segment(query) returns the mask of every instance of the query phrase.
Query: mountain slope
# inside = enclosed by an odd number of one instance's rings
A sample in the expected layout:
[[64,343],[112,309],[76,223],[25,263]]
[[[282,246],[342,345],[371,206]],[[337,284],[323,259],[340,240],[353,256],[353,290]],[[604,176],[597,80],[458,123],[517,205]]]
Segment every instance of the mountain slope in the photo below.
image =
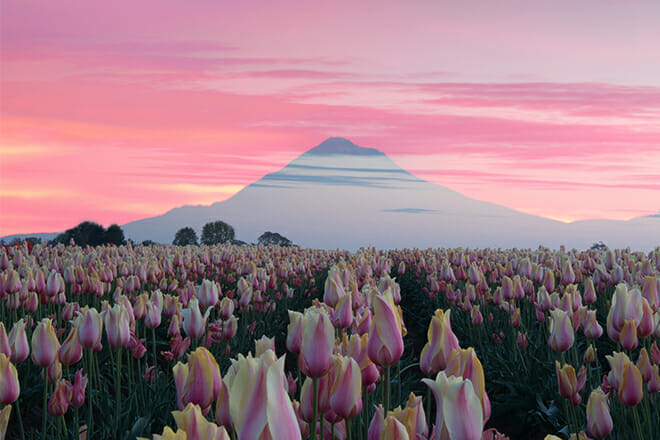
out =
[[330,138],[318,146],[301,155],[279,171],[269,174],[248,186],[229,199],[209,206],[186,206],[174,209],[163,215],[122,225],[126,236],[138,241],[149,239],[159,242],[171,242],[178,228],[191,225],[198,233],[208,221],[222,220],[233,225],[239,238],[253,243],[265,231],[279,232],[301,246],[354,249],[371,245],[382,248],[423,247],[536,247],[540,245],[555,247],[563,244],[569,247],[585,248],[602,239],[608,246],[648,250],[660,244],[660,219],[642,218],[627,222],[598,220],[568,224],[522,213],[491,203],[471,199],[445,187],[424,181],[400,168],[383,153],[375,149],[360,147],[343,138]]

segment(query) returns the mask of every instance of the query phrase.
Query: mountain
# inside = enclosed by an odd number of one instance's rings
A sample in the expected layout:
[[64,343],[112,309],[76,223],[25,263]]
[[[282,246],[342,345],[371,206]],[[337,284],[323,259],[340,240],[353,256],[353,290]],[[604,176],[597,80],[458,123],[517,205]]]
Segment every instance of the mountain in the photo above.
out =
[[627,221],[593,220],[568,224],[523,213],[492,203],[472,199],[445,187],[425,181],[404,170],[377,149],[360,147],[343,138],[330,138],[300,156],[278,171],[267,175],[246,187],[228,200],[208,206],[186,206],[174,209],[163,215],[129,223],[122,226],[126,236],[138,242],[146,239],[170,243],[179,228],[190,225],[199,233],[206,222],[222,220],[234,226],[238,239],[254,243],[264,231],[278,232],[299,245],[307,247],[357,249],[363,246],[375,246],[379,248],[430,247],[516,247],[535,248],[541,245],[557,248],[561,245],[583,249],[601,240],[611,247],[628,247],[641,250],[649,250],[660,244],[660,218],[643,217]]
[[[303,247],[358,249],[363,246],[386,248],[472,247],[535,248],[540,245],[556,248],[563,244],[569,248],[586,249],[599,240],[614,248],[626,248],[648,251],[660,245],[660,215],[641,217],[629,221],[593,220],[565,223],[523,213],[496,204],[472,199],[448,188],[422,180],[398,166],[388,156],[376,149],[360,147],[343,138],[330,138],[300,156],[278,171],[267,175],[246,187],[229,199],[209,206],[183,206],[161,215],[121,225],[126,237],[138,242],[151,239],[156,242],[171,243],[177,230],[190,225],[200,234],[204,223],[221,220],[234,226],[237,238],[253,243],[265,231],[278,232]],[[45,239],[53,238],[54,234],[43,234]]]

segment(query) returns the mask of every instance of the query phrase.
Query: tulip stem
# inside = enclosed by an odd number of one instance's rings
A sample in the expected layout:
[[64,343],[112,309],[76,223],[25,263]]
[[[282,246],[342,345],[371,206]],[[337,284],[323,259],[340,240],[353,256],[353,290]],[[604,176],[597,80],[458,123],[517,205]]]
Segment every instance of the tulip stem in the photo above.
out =
[[16,402],[17,418],[18,418],[20,434],[22,440],[25,440],[25,436],[20,407],[20,399],[17,399]]
[[79,412],[78,408],[75,408],[74,415],[74,423],[73,440],[78,440],[79,436],[79,430],[80,432],[79,425]]
[[[345,424],[346,422],[346,428],[347,440],[352,440],[352,429],[351,431],[352,425],[352,420],[351,418],[347,418]],[[334,439],[335,438],[331,439],[334,440]]]
[[384,377],[383,381],[384,389],[383,396],[384,406],[386,414],[389,410],[390,406],[390,366],[386,366],[384,369]]
[[44,379],[43,394],[43,403],[42,426],[42,440],[45,440],[46,436],[47,413],[47,383],[48,377],[47,368],[44,368],[44,374],[43,381]]
[[117,436],[119,432],[120,417],[121,409],[121,361],[122,349],[120,346],[117,350],[117,362],[115,374],[115,435]]
[[316,440],[317,436],[316,431],[316,425],[318,413],[318,378],[312,378],[313,390],[313,417],[311,429],[312,439]]
[[155,328],[152,328],[152,344],[153,360],[153,364],[155,368],[156,366],[156,337]]
[[637,406],[632,406],[632,411],[635,428],[636,434],[638,439],[642,440],[645,438],[643,434],[642,433],[641,425],[637,409]]

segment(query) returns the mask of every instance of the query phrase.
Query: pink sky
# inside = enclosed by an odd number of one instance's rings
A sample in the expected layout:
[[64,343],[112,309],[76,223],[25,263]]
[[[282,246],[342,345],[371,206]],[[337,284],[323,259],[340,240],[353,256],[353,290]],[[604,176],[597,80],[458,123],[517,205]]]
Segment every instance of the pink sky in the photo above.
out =
[[656,0],[631,2],[609,0],[564,1],[357,2],[255,1],[230,2],[130,1],[97,2],[3,0],[0,6],[0,234],[61,231],[87,219],[107,225],[158,215],[183,204],[208,204],[228,198],[244,186],[277,169],[329,136],[345,136],[361,146],[379,148],[404,168],[425,179],[449,187],[474,198],[498,203],[521,211],[566,221],[593,218],[625,219],[659,212],[660,202],[660,4]]

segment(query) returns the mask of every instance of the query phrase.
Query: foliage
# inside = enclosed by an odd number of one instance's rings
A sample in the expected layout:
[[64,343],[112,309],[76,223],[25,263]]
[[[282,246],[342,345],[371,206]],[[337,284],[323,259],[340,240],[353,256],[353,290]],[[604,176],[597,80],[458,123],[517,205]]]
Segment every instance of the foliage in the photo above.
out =
[[201,238],[201,244],[210,245],[228,243],[233,241],[235,237],[235,232],[232,226],[222,221],[208,222],[203,226]]
[[288,246],[292,246],[293,244],[289,239],[276,232],[265,232],[260,236],[259,236],[257,244],[260,245],[271,245]]
[[180,228],[176,233],[173,241],[173,245],[179,246],[196,245],[198,244],[198,240],[197,235],[193,228],[189,227]]
[[105,244],[113,244],[118,246],[125,243],[123,231],[118,225],[114,224],[110,226],[106,231],[101,224],[89,221],[84,221],[78,225],[65,231],[57,236],[53,241],[54,244],[70,244],[73,240],[73,243],[79,246],[99,246]]

